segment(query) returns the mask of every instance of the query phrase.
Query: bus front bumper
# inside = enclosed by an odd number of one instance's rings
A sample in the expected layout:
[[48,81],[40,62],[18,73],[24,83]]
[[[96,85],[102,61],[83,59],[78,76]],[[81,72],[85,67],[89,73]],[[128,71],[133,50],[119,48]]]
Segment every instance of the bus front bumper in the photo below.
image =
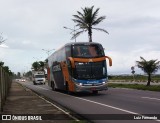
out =
[[75,84],[75,91],[78,92],[83,92],[87,91],[85,92],[99,91],[108,90],[108,85],[106,82],[105,84],[94,86],[96,85],[92,86],[90,86],[86,85],[88,86]]

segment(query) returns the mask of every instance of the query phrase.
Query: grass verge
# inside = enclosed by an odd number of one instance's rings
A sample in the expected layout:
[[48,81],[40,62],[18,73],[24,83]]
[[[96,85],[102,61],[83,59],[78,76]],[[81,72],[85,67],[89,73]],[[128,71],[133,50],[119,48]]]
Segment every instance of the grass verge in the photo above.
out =
[[114,83],[110,83],[109,82],[108,87],[110,87],[117,88],[115,87],[122,88],[130,88],[134,89],[143,90],[156,91],[160,92],[160,85],[154,85],[148,86],[140,84],[120,84]]

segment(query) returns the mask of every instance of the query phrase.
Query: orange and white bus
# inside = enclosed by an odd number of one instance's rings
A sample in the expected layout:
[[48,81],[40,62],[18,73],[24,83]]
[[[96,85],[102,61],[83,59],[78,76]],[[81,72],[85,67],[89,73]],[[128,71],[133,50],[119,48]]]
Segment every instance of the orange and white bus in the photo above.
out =
[[104,54],[104,50],[101,44],[97,43],[89,42],[76,42],[72,43],[69,43],[63,46],[63,47],[56,51],[50,56],[49,56],[47,60],[48,64],[47,72],[48,74],[48,85],[52,87],[53,90],[59,89],[61,90],[65,90],[69,92],[82,92],[86,91],[89,92],[98,93],[98,91],[107,90],[107,83],[108,79],[107,70],[107,66],[106,57],[109,61],[109,66],[112,66],[112,59]]

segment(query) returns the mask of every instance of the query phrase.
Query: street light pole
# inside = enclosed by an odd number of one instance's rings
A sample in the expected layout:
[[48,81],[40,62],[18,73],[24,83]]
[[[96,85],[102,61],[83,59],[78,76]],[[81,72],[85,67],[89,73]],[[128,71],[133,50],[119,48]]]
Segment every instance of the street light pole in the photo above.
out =
[[56,50],[54,49],[49,50],[43,49],[42,50],[46,52],[49,58],[49,55],[52,50]]
[[[79,29],[76,30],[74,25],[74,29],[69,28],[64,26],[63,28],[68,29],[73,31],[70,33],[74,32],[74,37],[76,33],[76,31]],[[75,43],[76,41],[76,36],[75,38]]]

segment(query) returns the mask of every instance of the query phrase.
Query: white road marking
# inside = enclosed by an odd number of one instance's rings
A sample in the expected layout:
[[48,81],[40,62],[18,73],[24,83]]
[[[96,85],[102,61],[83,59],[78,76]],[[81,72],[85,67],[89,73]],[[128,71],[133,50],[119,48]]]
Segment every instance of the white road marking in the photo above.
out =
[[[79,119],[78,119],[70,114],[70,113],[64,110],[51,102],[42,97],[35,93],[37,96],[45,101],[58,109],[73,119],[77,121],[79,121]],[[47,90],[51,91],[51,90],[41,87],[37,86],[37,88],[39,88],[49,91]],[[27,84],[30,85],[32,84]],[[29,89],[30,89],[30,88],[29,87]]]
[[147,97],[140,97],[143,98],[154,100],[159,100],[160,102],[160,99],[159,98],[155,98]]
[[[95,104],[101,105],[101,106],[109,107],[109,108],[116,109],[116,110],[122,111],[131,114],[139,115],[139,116],[145,116],[135,112],[133,112],[128,110],[125,110],[125,109],[121,109],[122,108],[114,107],[115,106],[107,105],[107,104],[99,103],[99,102],[95,102],[96,101],[88,100],[88,99],[80,98],[80,97],[75,97],[75,96],[67,95],[67,94],[59,93],[60,92],[53,91],[49,89],[46,89],[47,88],[39,87],[37,86],[37,88],[40,88],[45,90],[49,90],[49,91],[55,92],[55,93],[61,94],[66,96],[69,96],[74,98],[76,98],[81,100],[88,101],[88,102],[95,103]],[[154,121],[157,121],[160,122],[160,120],[158,119]],[[143,98],[148,98],[148,97],[143,97]],[[157,98],[154,98],[154,99],[157,99]],[[160,99],[158,99],[159,101]],[[153,98],[152,98],[153,99]]]
[[[138,114],[138,113],[130,111],[123,109],[112,106],[105,104],[97,102],[90,100],[82,98],[69,95],[57,92],[55,93],[61,94],[67,96],[68,96],[82,100],[93,103],[103,106],[111,108],[122,111],[127,113],[134,114]],[[37,85],[37,88],[41,88],[45,90],[50,90],[42,87],[38,87]]]
[[79,121],[79,119],[78,119],[70,114],[71,113],[67,112],[61,108],[49,101],[42,97],[37,94],[36,93],[37,96],[44,100],[48,103],[55,107],[67,115],[73,119],[77,121]]

